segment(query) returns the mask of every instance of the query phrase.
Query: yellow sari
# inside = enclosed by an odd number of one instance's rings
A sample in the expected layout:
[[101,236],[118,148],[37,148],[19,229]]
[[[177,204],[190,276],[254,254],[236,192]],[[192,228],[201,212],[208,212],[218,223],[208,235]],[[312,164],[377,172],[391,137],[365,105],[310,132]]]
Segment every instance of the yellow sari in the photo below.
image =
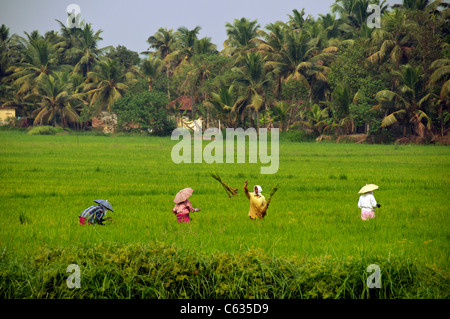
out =
[[248,197],[250,202],[249,217],[253,219],[262,219],[264,216],[262,214],[264,210],[266,202],[265,196],[261,195],[262,194],[257,195],[253,192],[248,192]]

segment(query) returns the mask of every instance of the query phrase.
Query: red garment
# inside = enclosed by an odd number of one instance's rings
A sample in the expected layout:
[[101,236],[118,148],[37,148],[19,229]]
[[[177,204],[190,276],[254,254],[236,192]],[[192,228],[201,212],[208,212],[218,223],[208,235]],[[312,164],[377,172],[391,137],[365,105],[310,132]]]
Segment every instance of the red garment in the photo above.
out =
[[189,223],[190,221],[190,219],[189,214],[177,214],[177,221],[181,223]]
[[177,215],[177,221],[180,222],[190,222],[190,218],[189,215],[190,213],[195,211],[190,201],[186,199],[186,201],[176,204],[172,211],[174,213]]

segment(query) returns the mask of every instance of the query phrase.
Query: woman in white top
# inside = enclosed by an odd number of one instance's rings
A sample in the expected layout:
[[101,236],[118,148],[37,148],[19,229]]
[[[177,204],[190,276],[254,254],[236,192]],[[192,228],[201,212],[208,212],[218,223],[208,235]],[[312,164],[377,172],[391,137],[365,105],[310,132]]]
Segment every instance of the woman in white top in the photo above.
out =
[[362,220],[367,220],[375,217],[375,215],[374,211],[376,207],[380,207],[382,205],[377,204],[377,203],[374,196],[372,191],[370,191],[363,193],[359,198],[358,204],[358,208],[361,209],[361,216]]

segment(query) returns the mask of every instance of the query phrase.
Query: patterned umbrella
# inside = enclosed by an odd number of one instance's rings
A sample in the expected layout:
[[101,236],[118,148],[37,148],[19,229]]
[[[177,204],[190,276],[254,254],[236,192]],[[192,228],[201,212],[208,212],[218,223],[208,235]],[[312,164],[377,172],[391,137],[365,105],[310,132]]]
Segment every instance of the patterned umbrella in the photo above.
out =
[[192,194],[194,190],[193,189],[189,187],[179,191],[176,195],[174,199],[174,203],[178,204],[179,203],[183,202],[189,198]]
[[114,212],[112,207],[110,203],[106,200],[98,199],[99,200],[95,200],[93,201],[103,206],[107,209],[113,212]]

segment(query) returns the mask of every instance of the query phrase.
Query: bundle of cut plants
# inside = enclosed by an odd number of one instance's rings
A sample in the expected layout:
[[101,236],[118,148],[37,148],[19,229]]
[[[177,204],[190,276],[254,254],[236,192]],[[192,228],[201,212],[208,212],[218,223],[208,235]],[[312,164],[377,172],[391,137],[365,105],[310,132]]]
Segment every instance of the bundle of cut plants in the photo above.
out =
[[274,186],[271,191],[265,205],[264,206],[261,213],[263,217],[267,214],[267,209],[268,211],[269,204],[273,195],[275,194],[279,187],[278,184]]
[[211,177],[212,177],[220,183],[222,183],[221,184],[225,190],[229,198],[231,198],[231,195],[235,196],[237,195],[238,189],[230,186],[223,182],[220,176],[216,173],[212,173],[210,172]]
[[274,186],[271,191],[269,195],[268,201],[270,201],[273,195],[275,194],[279,187],[278,184]]

